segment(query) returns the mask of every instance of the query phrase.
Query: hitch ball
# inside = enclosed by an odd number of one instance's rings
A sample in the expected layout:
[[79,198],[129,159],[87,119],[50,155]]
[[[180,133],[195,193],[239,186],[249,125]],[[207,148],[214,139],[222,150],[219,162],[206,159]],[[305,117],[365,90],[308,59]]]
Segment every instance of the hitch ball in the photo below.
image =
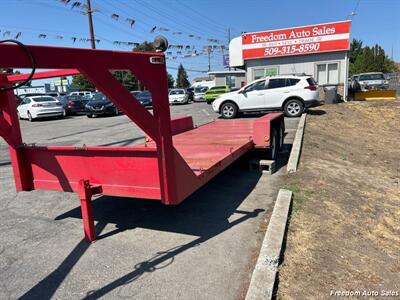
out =
[[156,52],[163,52],[167,50],[168,46],[168,40],[163,36],[156,36],[154,40],[153,45],[156,50]]

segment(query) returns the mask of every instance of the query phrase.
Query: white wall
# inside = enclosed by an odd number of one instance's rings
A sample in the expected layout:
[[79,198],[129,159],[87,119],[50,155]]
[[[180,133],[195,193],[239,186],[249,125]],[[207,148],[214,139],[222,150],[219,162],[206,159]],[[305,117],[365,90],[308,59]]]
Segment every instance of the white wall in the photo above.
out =
[[341,51],[339,52],[332,52],[313,54],[272,58],[260,59],[246,60],[245,65],[247,72],[247,82],[250,83],[253,79],[253,70],[258,67],[263,66],[278,66],[278,74],[306,73],[308,75],[312,75],[315,79],[317,78],[316,65],[320,63],[331,62],[339,62],[339,84],[343,84],[346,71],[345,56],[345,51]]

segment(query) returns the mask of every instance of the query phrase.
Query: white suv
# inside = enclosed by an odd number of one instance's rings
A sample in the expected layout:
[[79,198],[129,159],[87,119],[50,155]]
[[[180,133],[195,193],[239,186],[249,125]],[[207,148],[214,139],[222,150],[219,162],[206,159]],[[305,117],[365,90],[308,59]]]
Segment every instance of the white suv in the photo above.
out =
[[289,117],[299,117],[305,109],[311,107],[320,105],[319,98],[319,92],[318,87],[315,81],[311,76],[278,75],[271,77],[259,79],[251,83],[237,91],[224,94],[216,98],[212,105],[214,111],[221,114],[223,118],[229,119],[234,118],[241,112],[270,111],[284,111],[285,115]]

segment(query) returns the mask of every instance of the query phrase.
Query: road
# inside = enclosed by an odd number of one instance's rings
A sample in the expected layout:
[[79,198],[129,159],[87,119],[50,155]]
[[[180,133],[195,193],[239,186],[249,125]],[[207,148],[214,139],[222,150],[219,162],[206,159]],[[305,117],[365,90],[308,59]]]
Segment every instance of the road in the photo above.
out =
[[[96,299],[102,297],[109,299],[129,298],[134,299],[238,299],[245,293],[255,260],[277,192],[282,186],[285,175],[284,167],[299,119],[289,119],[287,123],[286,150],[279,159],[280,171],[271,176],[260,174],[247,168],[247,160],[243,158],[219,175],[177,207],[165,207],[154,201],[101,196],[93,201],[94,213],[99,240],[91,245],[83,239],[82,223],[79,202],[75,194],[49,191],[38,191],[15,193],[12,173],[6,146],[2,139],[0,143],[0,299]],[[124,146],[143,142],[143,133],[123,115],[90,119],[83,116],[75,116],[60,120],[46,120],[34,122],[21,121],[24,142],[51,145],[119,145]],[[196,124],[203,124],[218,117],[205,102],[172,107],[172,115],[192,115]]]

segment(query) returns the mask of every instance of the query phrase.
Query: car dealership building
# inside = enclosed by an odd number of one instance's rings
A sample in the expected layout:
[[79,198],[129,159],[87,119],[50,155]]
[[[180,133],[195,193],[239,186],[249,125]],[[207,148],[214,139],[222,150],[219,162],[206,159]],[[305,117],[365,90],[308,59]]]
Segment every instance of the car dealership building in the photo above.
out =
[[324,87],[331,86],[336,86],[339,94],[342,98],[347,98],[348,69],[348,52],[350,45],[350,21],[340,21],[342,22],[329,23],[259,32],[244,33],[239,37],[232,39],[229,46],[230,62],[230,67],[240,68],[246,70],[246,77],[247,83],[262,77],[285,74],[304,74],[313,76],[321,88],[321,97],[324,98]]

